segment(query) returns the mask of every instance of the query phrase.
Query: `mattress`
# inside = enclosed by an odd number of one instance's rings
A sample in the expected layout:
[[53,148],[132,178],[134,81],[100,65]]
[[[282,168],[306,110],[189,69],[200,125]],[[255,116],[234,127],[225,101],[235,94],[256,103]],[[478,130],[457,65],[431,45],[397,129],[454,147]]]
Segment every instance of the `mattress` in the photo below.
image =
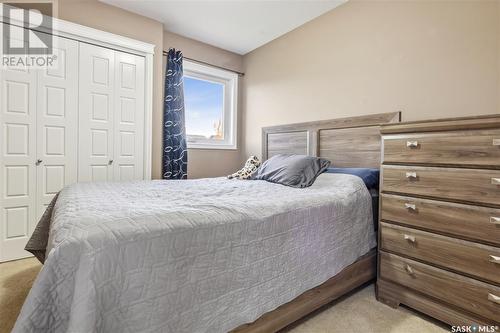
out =
[[83,183],[70,186],[61,191],[54,206],[48,236],[48,243],[45,263],[27,298],[14,328],[15,332],[225,332],[252,321],[334,276],[376,245],[372,216],[371,197],[362,180],[356,176],[339,174],[322,174],[310,188],[298,189],[261,181],[230,180],[223,178],[174,181],[145,181],[117,183]]

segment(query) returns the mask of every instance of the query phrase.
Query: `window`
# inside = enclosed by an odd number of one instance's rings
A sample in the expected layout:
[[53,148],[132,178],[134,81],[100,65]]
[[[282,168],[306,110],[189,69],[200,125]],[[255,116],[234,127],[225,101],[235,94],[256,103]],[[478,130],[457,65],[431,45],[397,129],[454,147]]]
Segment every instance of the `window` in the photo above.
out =
[[238,75],[234,73],[188,61],[184,61],[184,83],[185,121],[188,148],[215,149],[236,149],[237,127],[237,105]]

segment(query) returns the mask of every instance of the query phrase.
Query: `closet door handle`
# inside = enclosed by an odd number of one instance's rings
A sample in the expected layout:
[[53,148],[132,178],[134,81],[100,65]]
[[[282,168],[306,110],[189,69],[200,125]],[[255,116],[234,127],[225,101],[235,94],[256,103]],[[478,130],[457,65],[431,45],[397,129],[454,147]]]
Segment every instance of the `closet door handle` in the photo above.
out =
[[500,139],[493,139],[492,145],[493,144],[495,146],[500,146]]
[[500,225],[500,217],[495,217],[491,216],[490,218],[490,222],[497,225]]
[[418,145],[418,141],[407,141],[406,145],[408,149],[409,148],[417,148],[419,144]]
[[409,203],[405,203],[405,208],[408,210],[416,211],[416,205],[414,204]]
[[500,256],[489,255],[489,261],[496,264],[500,264]]
[[403,238],[408,241],[414,243],[415,243],[416,239],[415,236],[407,235],[409,234],[404,234]]
[[40,159],[38,159],[35,164],[38,166],[39,165],[44,161]]
[[417,173],[415,172],[406,172],[405,177],[406,175],[406,178],[411,180],[416,179],[417,179]]
[[488,293],[488,300],[493,302],[497,304],[500,304],[500,297],[490,293]]
[[112,159],[108,161],[108,165],[112,165],[113,163],[113,159]]

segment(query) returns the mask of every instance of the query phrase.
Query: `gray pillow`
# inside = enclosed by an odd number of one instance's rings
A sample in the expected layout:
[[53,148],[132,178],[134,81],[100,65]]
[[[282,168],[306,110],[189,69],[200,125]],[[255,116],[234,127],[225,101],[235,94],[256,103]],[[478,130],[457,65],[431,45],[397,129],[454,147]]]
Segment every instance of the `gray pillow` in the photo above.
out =
[[331,162],[325,159],[303,155],[298,155],[280,154],[272,157],[264,162],[253,175],[251,179],[263,180],[288,186],[300,188],[311,186],[314,182],[318,175],[328,168]]

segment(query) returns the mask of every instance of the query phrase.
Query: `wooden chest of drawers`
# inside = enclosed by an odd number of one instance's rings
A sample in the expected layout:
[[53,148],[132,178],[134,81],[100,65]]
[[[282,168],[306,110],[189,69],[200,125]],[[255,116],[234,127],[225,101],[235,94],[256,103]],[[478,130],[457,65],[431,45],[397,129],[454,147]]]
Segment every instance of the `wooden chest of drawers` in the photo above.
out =
[[381,170],[381,187],[379,241],[379,265],[377,285],[377,296],[379,300],[393,306],[404,304],[452,325],[500,325],[500,115],[479,117],[448,119],[387,125],[382,127],[383,155]]

